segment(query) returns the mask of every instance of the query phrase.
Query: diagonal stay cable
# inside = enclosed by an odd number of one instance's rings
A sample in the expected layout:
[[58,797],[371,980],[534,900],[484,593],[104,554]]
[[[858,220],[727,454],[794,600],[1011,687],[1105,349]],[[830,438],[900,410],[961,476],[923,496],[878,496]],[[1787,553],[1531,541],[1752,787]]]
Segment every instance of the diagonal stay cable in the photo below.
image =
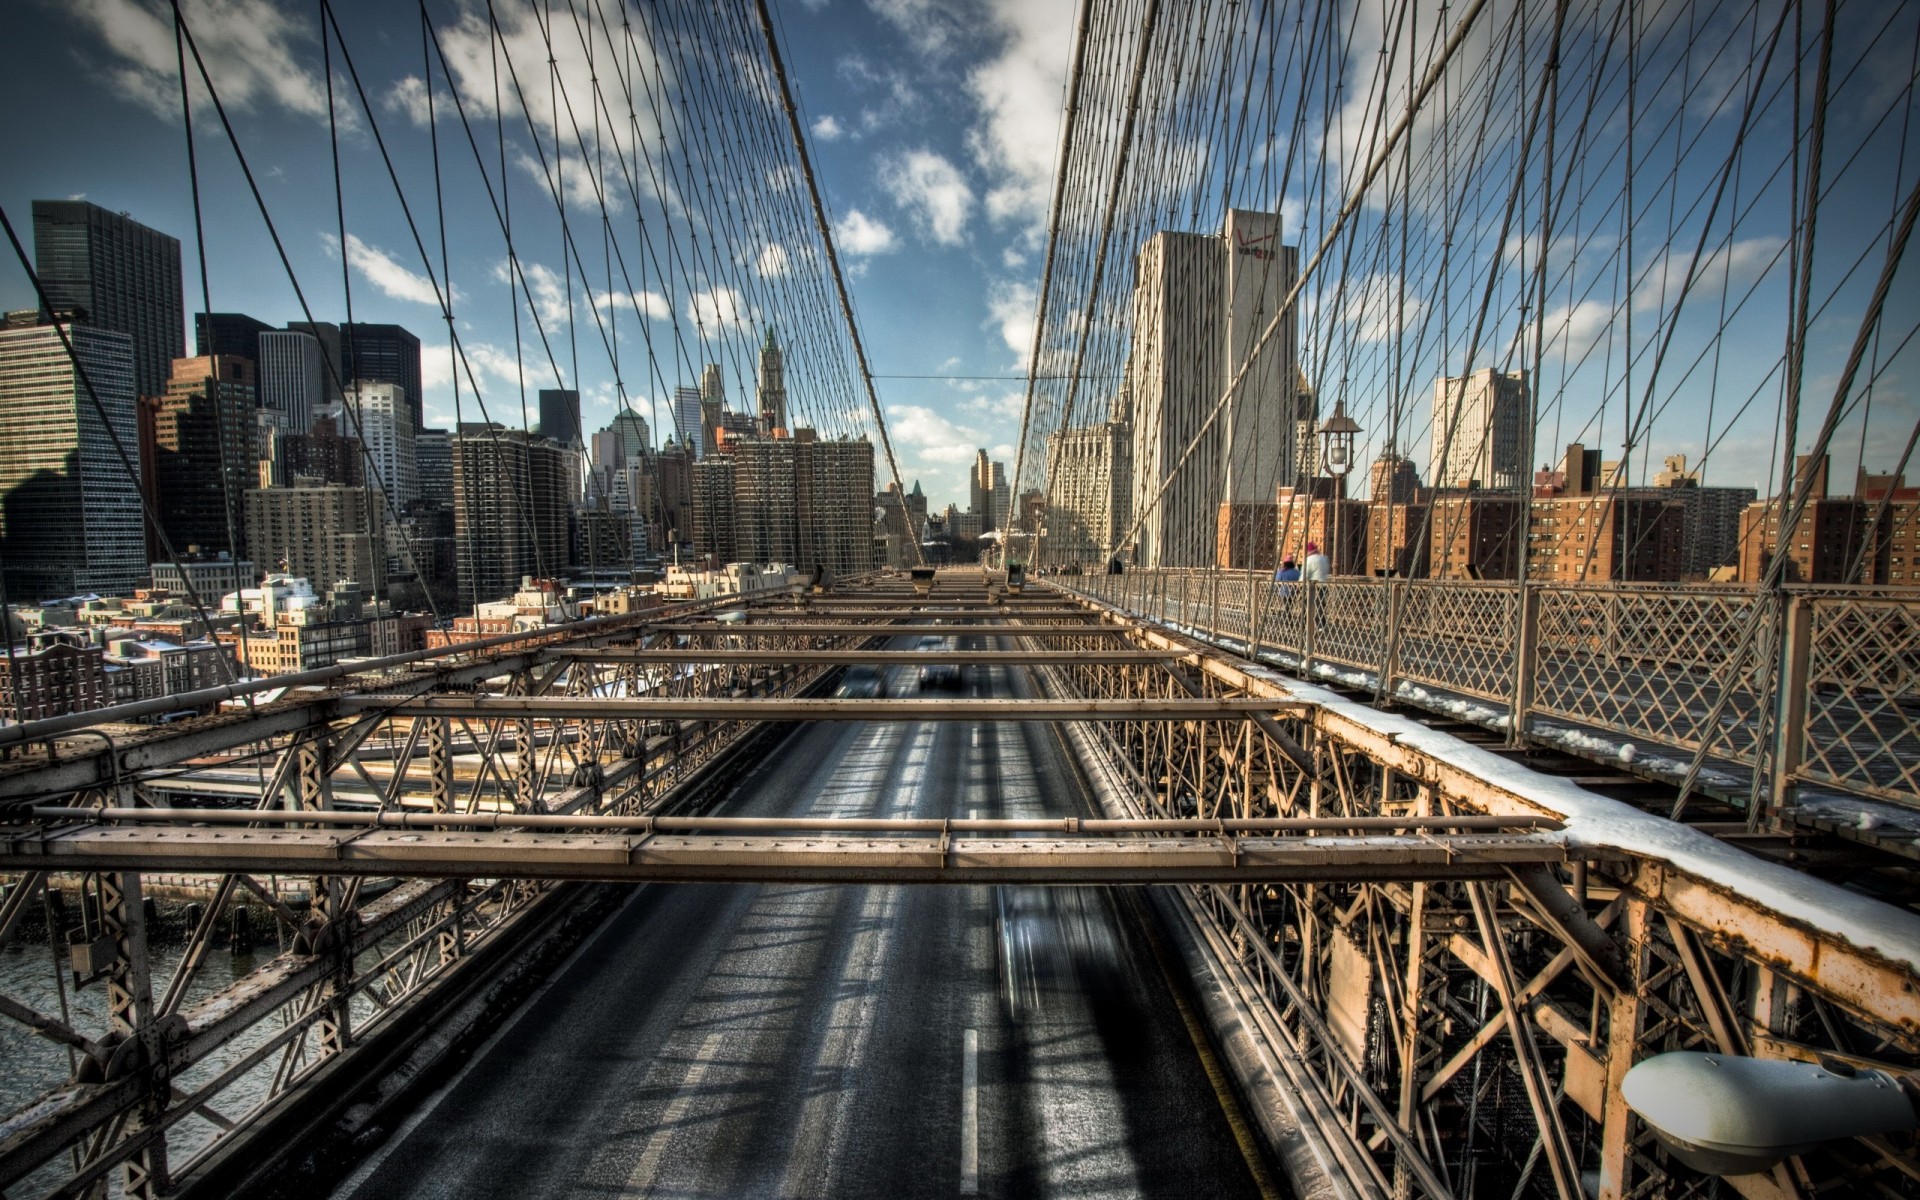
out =
[[1299,295],[1355,212],[1360,208],[1374,181],[1401,140],[1409,132],[1428,95],[1438,83],[1487,4],[1487,0],[1473,0],[1424,77],[1415,96],[1348,195],[1310,262],[1304,267],[1259,338],[1250,346],[1243,362],[1174,465],[1115,545],[1124,545],[1131,541],[1165,496],[1175,478],[1206,437],[1224,409],[1238,393],[1265,346],[1273,338],[1293,310]]
[[[905,492],[897,462],[888,434],[867,358],[854,316],[849,294],[799,119],[790,84],[779,50],[766,0],[755,1],[773,72],[780,88],[780,95],[803,176],[807,185],[817,228],[823,244],[876,429],[896,491],[904,497]],[[910,539],[916,565],[925,565],[917,537]]]

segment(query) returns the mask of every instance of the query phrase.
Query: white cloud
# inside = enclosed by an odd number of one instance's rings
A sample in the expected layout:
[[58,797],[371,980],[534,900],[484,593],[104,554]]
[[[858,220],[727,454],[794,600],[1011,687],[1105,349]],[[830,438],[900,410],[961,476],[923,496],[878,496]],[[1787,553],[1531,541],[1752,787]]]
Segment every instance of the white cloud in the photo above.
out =
[[[346,238],[347,259],[351,267],[384,294],[395,299],[438,307],[440,303],[432,282],[425,274],[414,272],[380,249],[364,242],[350,232]],[[331,233],[322,233],[321,237],[330,255],[337,256],[339,252],[339,239]],[[460,293],[455,289],[454,300],[460,299]]]
[[884,224],[855,209],[850,209],[844,217],[834,223],[833,234],[836,245],[841,252],[853,256],[863,256],[889,252],[895,248],[896,242],[894,232]]
[[1615,312],[1609,305],[1598,300],[1584,300],[1575,304],[1559,306],[1549,311],[1545,319],[1546,351],[1549,355],[1567,354],[1569,361],[1578,361],[1611,329]]
[[745,305],[739,293],[731,287],[716,286],[692,293],[688,298],[686,313],[702,330],[715,331],[746,328],[752,321],[752,313]]
[[974,194],[961,172],[943,156],[925,149],[917,149],[883,159],[879,165],[879,181],[896,203],[909,214],[922,232],[941,245],[959,245],[963,242],[965,225],[975,203]]
[[[328,115],[324,81],[306,65],[316,29],[309,19],[310,9],[298,9],[268,0],[199,0],[181,5],[189,27],[228,110],[249,111],[266,104],[320,120]],[[180,114],[179,79],[172,16],[167,4],[148,0],[82,0],[60,7],[102,39],[109,54],[102,71],[109,87],[169,121]],[[343,118],[356,125],[351,107],[339,102]],[[82,59],[89,67],[96,61],[90,54]],[[189,74],[198,76],[189,59]]]
[[997,329],[1003,341],[1016,356],[1019,368],[1025,371],[1032,351],[1037,303],[1037,290],[1030,282],[1001,280],[990,285],[987,297],[989,314],[988,327]]
[[971,69],[965,83],[979,110],[980,120],[969,133],[968,144],[976,164],[995,180],[985,196],[985,210],[992,221],[1025,221],[1037,227],[1043,219],[1050,194],[1059,137],[1058,121],[1073,39],[1073,4],[1060,0],[988,0],[992,21],[1005,36],[999,54]]
[[944,55],[957,42],[962,31],[956,7],[941,0],[867,0],[868,7],[897,29],[919,53],[933,57]]
[[[1777,236],[1763,235],[1738,239],[1707,249],[1693,273],[1689,303],[1695,303],[1727,286],[1737,293],[1784,257],[1785,242]],[[1634,296],[1635,312],[1649,312],[1671,307],[1679,301],[1682,287],[1687,283],[1693,252],[1691,248],[1670,248],[1657,263],[1647,267]]]
[[430,107],[426,83],[419,77],[409,75],[396,81],[381,100],[381,107],[390,112],[404,115],[415,128],[426,129],[431,116],[434,121],[457,115],[452,97],[439,87],[433,90]]
[[785,246],[779,243],[766,243],[761,250],[756,263],[757,274],[762,278],[772,278],[782,276],[788,273],[790,266],[790,259]]
[[1355,335],[1362,343],[1385,343],[1392,340],[1396,325],[1396,316],[1403,315],[1407,329],[1417,328],[1427,307],[1427,301],[1410,291],[1403,298],[1399,293],[1400,276],[1390,272],[1380,272],[1350,279],[1342,319],[1356,330]]
[[666,320],[671,318],[672,312],[670,304],[664,296],[650,290],[633,293],[596,293],[593,297],[593,305],[602,312],[617,308],[620,312],[635,311],[653,320]]
[[844,129],[836,118],[830,114],[823,114],[812,123],[811,130],[816,139],[823,141],[832,141],[844,136]]
[[[494,5],[501,35],[495,40],[484,5],[465,5],[458,20],[441,26],[437,32],[454,82],[469,117],[506,120],[510,139],[524,135],[524,118],[530,118],[547,153],[550,172],[557,140],[569,204],[597,210],[595,167],[580,157],[574,122],[576,115],[590,140],[594,81],[598,73],[603,91],[611,85],[606,64],[623,61],[628,51],[618,16],[625,16],[644,52],[651,33],[644,15],[630,10],[608,15],[608,22],[585,21],[587,47],[565,19],[555,31],[550,52],[559,87],[549,86],[549,46],[540,26],[545,16],[528,5]],[[598,182],[611,210],[620,206],[627,186],[616,164],[635,158],[634,127],[623,119],[602,123],[607,169]],[[650,105],[637,106],[638,137],[656,154],[667,141]],[[518,66],[525,105],[503,69],[496,106],[495,64],[510,59]],[[539,159],[520,147],[517,157],[520,168],[536,178],[544,178]],[[662,94],[674,95],[673,69],[663,56],[660,68],[665,77],[652,81]],[[636,179],[637,186],[649,187],[644,171]]]
[[[561,275],[540,263],[520,258],[519,263],[525,291],[531,294],[533,310],[545,326],[565,325],[569,322],[570,314],[567,293]],[[491,273],[496,281],[513,284],[516,294],[522,291],[520,283],[513,280],[509,261],[502,260],[495,263]]]

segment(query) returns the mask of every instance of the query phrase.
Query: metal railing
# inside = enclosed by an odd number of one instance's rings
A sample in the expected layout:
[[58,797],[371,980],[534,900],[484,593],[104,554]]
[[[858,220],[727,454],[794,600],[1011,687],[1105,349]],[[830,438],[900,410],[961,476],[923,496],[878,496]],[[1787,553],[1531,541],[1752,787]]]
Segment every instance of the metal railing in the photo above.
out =
[[1053,579],[1074,591],[1319,677],[1512,730],[1521,738],[1554,741],[1590,756],[1651,759],[1675,775],[1703,753],[1723,791],[1740,791],[1755,774],[1774,805],[1791,805],[1803,783],[1920,809],[1920,592],[1810,586],[1771,596],[1749,588],[1658,584],[1567,584],[1342,578],[1320,583],[1282,583],[1256,572],[1171,569]]

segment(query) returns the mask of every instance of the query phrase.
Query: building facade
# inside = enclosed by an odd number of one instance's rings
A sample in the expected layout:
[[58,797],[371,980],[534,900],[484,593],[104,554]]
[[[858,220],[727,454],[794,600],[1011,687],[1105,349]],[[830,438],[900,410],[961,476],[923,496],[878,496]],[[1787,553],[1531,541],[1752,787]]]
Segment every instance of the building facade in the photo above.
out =
[[758,423],[761,434],[771,437],[775,432],[789,429],[788,421],[787,394],[784,376],[784,355],[770,326],[761,350],[757,383]]
[[1045,506],[1047,521],[1035,558],[1049,565],[1102,565],[1118,551],[1116,544],[1131,520],[1132,465],[1132,436],[1128,424],[1111,421],[1088,427],[1063,430],[1048,437],[1046,451],[1049,475]]
[[455,536],[461,608],[510,595],[525,577],[551,578],[569,557],[571,500],[567,450],[548,439],[495,425],[462,424],[453,439]]
[[142,408],[141,449],[150,469],[146,473],[149,503],[160,524],[148,543],[153,560],[168,558],[168,542],[174,554],[227,552],[236,557],[245,557],[243,496],[258,480],[255,413],[258,387],[251,359],[217,356],[176,360],[164,394]]
[[[141,505],[141,468],[132,336],[84,324],[36,325],[31,311],[0,331],[0,543],[8,595],[15,603],[81,593],[130,594],[146,573],[147,556]],[[93,390],[91,397],[61,338],[63,327]],[[133,464],[130,472],[114,445],[115,436]]]
[[374,588],[386,556],[385,516],[376,496],[364,487],[336,485],[296,486],[248,491],[245,500],[248,544],[256,548],[257,562],[271,570],[321,582],[322,587],[349,580]]
[[387,496],[391,508],[402,513],[419,497],[416,463],[416,432],[404,387],[392,383],[356,379],[346,394],[346,427],[362,440],[373,474],[371,482]]
[[394,384],[403,389],[411,427],[416,431],[424,426],[420,343],[418,337],[398,325],[354,322],[339,327],[340,349],[346,367],[340,376],[342,388],[354,380]]
[[[1128,397],[1132,426],[1132,495],[1136,513],[1146,510],[1135,560],[1148,567],[1204,566],[1214,560],[1217,505],[1268,502],[1278,485],[1293,478],[1299,399],[1295,317],[1290,309],[1273,336],[1253,353],[1292,287],[1298,268],[1297,249],[1280,245],[1277,216],[1230,209],[1219,236],[1163,231],[1154,235],[1138,253],[1133,300],[1133,344],[1128,369]],[[1208,421],[1235,377],[1241,380],[1217,420]]]
[[184,356],[184,313],[180,245],[178,239],[86,201],[34,201],[32,206],[37,274],[55,312],[82,309],[97,329],[126,333],[132,341],[134,395],[157,396],[165,389],[173,361]]
[[1463,488],[1519,489],[1525,485],[1530,473],[1530,452],[1526,436],[1530,416],[1527,382],[1524,372],[1503,373],[1485,367],[1462,377],[1441,378],[1435,387],[1428,479],[1436,487]]
[[257,336],[258,392],[261,406],[276,415],[276,426],[286,433],[303,434],[309,431],[317,412],[326,402],[325,373],[321,343],[310,333],[294,330],[267,330]]

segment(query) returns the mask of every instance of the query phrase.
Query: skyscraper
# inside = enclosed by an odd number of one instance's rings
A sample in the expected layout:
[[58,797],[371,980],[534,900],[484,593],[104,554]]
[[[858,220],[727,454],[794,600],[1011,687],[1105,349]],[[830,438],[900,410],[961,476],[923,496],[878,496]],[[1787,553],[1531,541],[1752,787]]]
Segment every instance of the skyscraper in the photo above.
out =
[[769,326],[761,352],[758,387],[759,428],[764,435],[771,436],[775,430],[788,429],[786,388],[784,381],[784,357],[773,330]]
[[694,463],[690,471],[692,499],[691,510],[691,540],[696,554],[710,557],[719,564],[737,560],[736,541],[735,464],[731,458],[717,454]]
[[258,363],[258,338],[263,334],[276,331],[270,324],[240,313],[203,313],[195,313],[195,329],[196,357],[219,356],[245,358]]
[[395,384],[404,388],[413,430],[424,427],[420,343],[418,337],[398,325],[355,322],[341,327],[340,336],[346,369],[341,377],[342,383],[362,380]]
[[[1218,505],[1271,503],[1276,485],[1293,477],[1297,411],[1296,318],[1291,311],[1256,357],[1251,351],[1295,282],[1298,250],[1278,243],[1280,224],[1275,214],[1229,210],[1219,236],[1161,231],[1139,251],[1133,300],[1133,345],[1127,392],[1132,426],[1132,504],[1136,511],[1152,503],[1164,480],[1173,480],[1140,529],[1139,562],[1149,566],[1203,566],[1214,562]],[[1207,419],[1243,366],[1247,374],[1218,419],[1208,426]]]
[[1486,367],[1463,377],[1443,378],[1436,383],[1430,446],[1429,482],[1436,487],[1482,487],[1511,490],[1519,488],[1531,477],[1525,435],[1529,414],[1526,372],[1501,373]]
[[33,201],[36,270],[55,310],[84,309],[95,328],[128,333],[133,343],[135,396],[158,396],[165,388],[173,360],[184,356],[184,312],[179,240],[86,201]]
[[259,400],[262,407],[276,414],[276,424],[285,433],[307,433],[311,427],[316,411],[326,402],[325,375],[321,343],[311,333],[293,330],[281,331],[267,329],[256,336]]
[[309,579],[320,591],[340,582],[356,582],[371,590],[379,585],[379,569],[387,557],[385,514],[377,498],[362,487],[331,484],[303,485],[252,490],[245,495],[247,539],[264,571],[280,570]]
[[385,493],[396,510],[403,512],[419,495],[416,467],[416,433],[404,390],[394,383],[357,380],[349,388],[346,404],[355,419],[346,420],[346,427],[361,439],[367,450],[374,473],[373,483]]
[[871,568],[874,468],[873,445],[865,440],[817,440],[810,428],[793,431],[797,443],[796,480],[800,495],[800,534],[797,561],[802,568],[824,567],[830,578],[842,578]]
[[635,460],[651,452],[650,429],[646,418],[630,406],[619,411],[611,420],[606,431],[614,433],[621,439],[625,460]]
[[131,459],[138,454],[133,339],[127,334],[76,323],[64,327],[105,414],[95,407],[53,325],[24,323],[34,318],[29,312],[20,325],[0,329],[0,545],[8,600],[16,603],[86,592],[128,594],[147,572],[138,470],[128,473],[107,432],[112,429]]
[[1049,467],[1045,535],[1037,550],[1041,561],[1051,564],[1104,564],[1115,551],[1115,540],[1123,534],[1131,518],[1132,485],[1130,428],[1124,423],[1111,421],[1088,427],[1063,430],[1049,436],[1046,450]]
[[455,434],[452,447],[455,532],[460,602],[463,607],[512,594],[525,576],[545,577],[561,569],[570,553],[567,453],[558,443],[525,432],[488,424],[463,423]]
[[430,504],[451,507],[453,500],[452,451],[449,430],[429,428],[418,431],[415,436],[415,467],[419,501]]
[[716,453],[724,426],[723,414],[725,407],[724,385],[721,365],[717,363],[708,363],[703,372],[700,390],[701,432],[701,452],[703,457]]
[[567,446],[578,447],[583,445],[583,434],[578,391],[571,389],[541,389],[538,393],[539,434]]
[[703,418],[701,394],[698,388],[682,385],[675,388],[671,410],[675,438],[695,458],[699,458],[703,445]]
[[[235,558],[245,558],[243,494],[258,481],[255,441],[257,390],[253,362],[239,357],[214,356],[176,359],[165,392],[144,411],[148,424],[141,437],[143,454],[150,457],[149,501],[176,553],[185,554],[194,545],[203,553],[231,552]],[[154,560],[170,559],[157,533],[148,544]]]
[[799,558],[800,514],[800,491],[796,477],[797,445],[793,439],[756,438],[735,443],[730,456],[734,463],[734,520],[736,553],[742,562],[795,564]]
[[1008,524],[1009,502],[1009,487],[1006,480],[1004,463],[990,462],[985,449],[980,449],[970,473],[970,513],[980,518],[982,531],[1002,530]]
[[344,355],[341,331],[338,325],[325,322],[291,322],[287,327],[288,331],[304,332],[314,337],[319,344],[322,358],[323,404],[338,404],[343,399],[342,390],[353,378]]

